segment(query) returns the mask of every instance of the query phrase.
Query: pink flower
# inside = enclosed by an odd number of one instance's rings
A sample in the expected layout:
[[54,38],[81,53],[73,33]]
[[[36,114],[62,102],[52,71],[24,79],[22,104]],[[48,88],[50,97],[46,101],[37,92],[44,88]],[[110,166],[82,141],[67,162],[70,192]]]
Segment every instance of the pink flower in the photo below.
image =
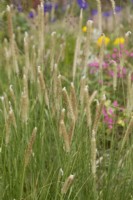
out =
[[105,107],[103,109],[103,115],[106,116],[108,115]]
[[112,56],[113,59],[117,58],[117,54],[115,53],[113,53]]
[[133,57],[133,52],[128,55],[131,57]]
[[113,50],[115,53],[119,51],[117,50],[119,49],[115,48]]
[[111,129],[114,127],[111,125],[109,125],[108,128]]
[[114,75],[114,71],[113,70],[109,70],[108,72],[109,76],[113,77]]
[[122,70],[120,66],[118,66],[118,72],[119,70],[118,74],[118,78],[121,78],[125,77],[126,73],[127,73],[127,69],[124,67],[123,66]]
[[107,69],[108,68],[108,64],[109,63],[105,62],[103,64],[103,69]]
[[107,125],[109,129],[112,129],[113,128],[114,120],[114,112],[112,108],[111,107],[107,109],[105,106],[103,109],[104,121],[106,125]]
[[118,107],[118,103],[116,99],[113,103],[114,108],[115,107]]
[[113,112],[112,108],[109,108],[108,112],[111,116],[113,113]]
[[97,82],[101,85],[104,83],[102,82],[104,81],[100,80]]

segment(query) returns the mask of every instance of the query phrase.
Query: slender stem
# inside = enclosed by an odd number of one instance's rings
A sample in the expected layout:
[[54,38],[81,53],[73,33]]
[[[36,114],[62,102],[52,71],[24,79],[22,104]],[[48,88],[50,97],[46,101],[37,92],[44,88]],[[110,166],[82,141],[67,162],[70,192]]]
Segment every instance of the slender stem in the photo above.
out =
[[22,176],[20,187],[20,200],[22,199],[23,191],[24,180],[25,176],[25,172],[26,168],[24,164],[24,166]]

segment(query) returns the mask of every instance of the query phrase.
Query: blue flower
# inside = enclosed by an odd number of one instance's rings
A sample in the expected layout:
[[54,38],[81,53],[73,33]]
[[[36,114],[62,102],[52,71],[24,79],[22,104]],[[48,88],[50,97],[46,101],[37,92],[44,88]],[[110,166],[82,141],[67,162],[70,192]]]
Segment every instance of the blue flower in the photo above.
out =
[[[52,3],[48,2],[49,3],[45,3],[44,6],[44,12],[50,12],[51,11],[53,6]],[[58,9],[58,4],[56,4],[54,5],[55,9]]]
[[34,18],[35,16],[34,12],[32,11],[30,11],[28,16],[30,17],[28,18]]
[[117,13],[121,12],[122,8],[121,6],[116,6],[115,9],[116,14]]
[[48,12],[52,10],[52,4],[50,3],[45,3],[44,6],[44,12]]
[[23,9],[21,5],[20,3],[17,8],[20,13],[21,11],[22,13]]
[[91,15],[94,16],[98,14],[98,11],[95,9],[94,8],[91,12]]
[[103,11],[103,16],[106,17],[110,17],[112,15],[112,11],[105,11],[104,13]]
[[84,0],[77,0],[77,2],[80,8],[85,9],[89,8],[88,7],[88,3]]

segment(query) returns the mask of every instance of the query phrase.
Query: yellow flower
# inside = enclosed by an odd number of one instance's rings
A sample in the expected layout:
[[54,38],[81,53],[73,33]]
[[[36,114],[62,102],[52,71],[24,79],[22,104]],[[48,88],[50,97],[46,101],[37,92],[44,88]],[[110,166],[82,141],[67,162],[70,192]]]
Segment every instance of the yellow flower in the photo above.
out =
[[117,122],[117,124],[123,127],[125,126],[125,122],[121,119],[120,118]]
[[125,39],[123,37],[120,37],[116,38],[113,44],[116,45],[120,45],[125,43]]
[[82,30],[84,33],[87,32],[87,26],[83,26],[82,29]]
[[105,106],[108,107],[110,106],[111,102],[110,100],[106,100],[105,102]]
[[102,36],[98,38],[97,43],[97,44],[100,48],[103,42],[104,42],[106,47],[110,41],[110,38],[105,36]]

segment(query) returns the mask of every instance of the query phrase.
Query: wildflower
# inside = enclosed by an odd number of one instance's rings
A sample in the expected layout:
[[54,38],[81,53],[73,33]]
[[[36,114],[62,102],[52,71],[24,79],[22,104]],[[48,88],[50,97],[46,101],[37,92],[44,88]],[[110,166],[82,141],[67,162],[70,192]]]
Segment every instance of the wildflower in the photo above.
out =
[[84,33],[87,32],[87,26],[83,26],[82,29],[82,30]]
[[115,109],[113,108],[116,108],[118,105],[117,101],[114,101],[112,104],[110,100],[107,100],[104,105],[104,107],[102,111],[104,119],[104,123],[107,125],[108,129],[112,129],[114,124],[115,124],[115,117],[116,117],[115,113]]
[[97,44],[100,48],[103,42],[104,42],[105,46],[107,46],[109,44],[110,40],[110,38],[105,36],[102,36],[98,38],[97,43]]
[[113,44],[116,45],[123,45],[125,43],[125,39],[123,37],[120,37],[116,38]]
[[118,107],[118,103],[116,99],[113,103],[114,108],[115,107]]
[[87,9],[88,7],[88,3],[84,0],[77,0],[77,2],[80,8],[83,9]]
[[107,11],[103,12],[103,17],[110,17],[112,15],[112,11]]
[[118,13],[122,11],[122,7],[120,6],[116,6],[115,8],[115,12]]
[[118,66],[118,75],[117,73],[118,78],[122,78],[126,76],[127,72],[127,69],[125,67],[121,68],[121,66]]
[[110,100],[106,100],[105,105],[107,107],[109,107],[111,103],[111,101]]
[[96,16],[98,13],[97,9],[93,9],[91,12],[92,17],[93,16]]
[[33,11],[30,11],[28,17],[32,19],[34,18],[35,14]]
[[118,119],[117,124],[123,127],[125,126],[125,122],[121,119]]
[[22,12],[23,10],[22,6],[21,5],[20,3],[17,8],[18,12]]
[[112,130],[114,123],[114,113],[113,109],[109,107],[108,109],[106,106],[103,108],[103,112],[102,110],[104,117],[104,122],[110,130],[111,128]]
[[44,5],[44,12],[50,12],[50,10],[51,12],[53,5],[55,9],[58,9],[58,4],[53,4],[49,2],[46,2]]
[[[118,78],[122,78],[126,76],[127,72],[127,70],[124,66],[121,71],[121,66],[118,65],[117,67],[118,71],[117,76]],[[108,74],[110,77],[114,77],[114,71],[113,70],[109,70],[108,73]]]

